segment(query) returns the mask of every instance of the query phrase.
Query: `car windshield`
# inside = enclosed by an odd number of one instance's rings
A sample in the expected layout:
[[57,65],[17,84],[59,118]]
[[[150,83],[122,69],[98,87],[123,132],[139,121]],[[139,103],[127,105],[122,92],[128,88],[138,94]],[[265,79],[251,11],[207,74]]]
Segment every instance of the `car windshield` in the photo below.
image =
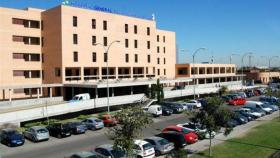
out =
[[143,145],[143,149],[146,150],[148,150],[154,147],[152,145],[151,143],[147,143]]
[[165,145],[169,143],[166,139],[161,139],[157,142],[161,145]]
[[39,133],[47,133],[48,131],[46,129],[42,128],[43,129],[39,129],[38,128],[37,133],[41,134]]
[[125,152],[123,150],[119,149],[116,150],[114,149],[110,151],[113,156],[113,157],[120,158],[125,157]]
[[264,108],[269,108],[271,106],[269,104],[265,103],[260,105]]
[[12,135],[19,134],[17,131],[11,130],[13,131],[8,131],[7,133],[8,135]]
[[73,100],[78,100],[80,98],[76,96],[71,99]]
[[184,128],[182,128],[182,132],[185,134],[191,133],[190,132],[190,131]]
[[101,122],[103,121],[99,119],[95,119],[95,122]]

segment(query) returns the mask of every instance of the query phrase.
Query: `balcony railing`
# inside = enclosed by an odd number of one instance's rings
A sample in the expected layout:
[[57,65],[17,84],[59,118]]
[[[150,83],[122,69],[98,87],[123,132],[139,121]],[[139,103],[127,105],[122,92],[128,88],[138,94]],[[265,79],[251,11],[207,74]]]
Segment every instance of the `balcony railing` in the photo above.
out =
[[144,74],[135,74],[134,73],[133,78],[144,78]]
[[120,74],[122,75],[118,75],[118,78],[122,79],[127,78],[131,78],[131,75],[129,74]]
[[66,76],[65,79],[67,81],[80,81],[81,80],[81,76]]
[[99,75],[87,75],[89,76],[84,76],[84,80],[86,81],[93,80],[99,80]]
[[[108,75],[108,79],[116,79],[116,75]],[[107,75],[102,75],[102,79],[107,79]]]

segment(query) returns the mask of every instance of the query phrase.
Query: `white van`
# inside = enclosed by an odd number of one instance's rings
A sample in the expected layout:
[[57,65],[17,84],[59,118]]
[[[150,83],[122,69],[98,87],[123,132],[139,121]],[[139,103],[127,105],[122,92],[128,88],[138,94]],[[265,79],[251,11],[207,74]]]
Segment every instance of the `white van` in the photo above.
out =
[[160,105],[150,105],[149,107],[145,107],[144,110],[147,112],[152,114],[152,115],[157,117],[162,115],[162,109]]
[[246,101],[245,107],[248,106],[250,106],[256,108],[261,109],[267,113],[265,114],[269,114],[273,112],[273,110],[272,109],[268,107],[264,107],[262,102],[258,101]]
[[90,100],[90,95],[87,93],[83,93],[85,94],[79,94],[74,96],[71,101],[79,101]]

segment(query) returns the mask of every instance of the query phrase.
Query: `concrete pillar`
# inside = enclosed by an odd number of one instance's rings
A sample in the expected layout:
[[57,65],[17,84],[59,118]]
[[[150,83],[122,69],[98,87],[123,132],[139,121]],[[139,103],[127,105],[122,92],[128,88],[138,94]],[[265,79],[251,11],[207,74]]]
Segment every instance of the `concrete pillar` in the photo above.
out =
[[204,81],[205,79],[205,83],[203,84],[207,84],[207,79],[205,77]]
[[131,91],[131,95],[133,95],[133,87],[132,86],[130,87]]
[[97,100],[98,96],[98,88],[95,88],[95,97]]
[[117,80],[118,78],[118,67],[115,68],[115,74]]
[[114,87],[112,87],[112,97],[114,97]]
[[41,98],[40,97],[39,87],[38,89],[37,87],[37,99]]
[[81,81],[84,81],[84,67],[80,67],[80,73]]
[[151,98],[151,84],[148,85],[149,91],[149,95],[148,93],[149,96],[147,97]]
[[9,89],[9,102],[13,101],[12,100],[12,97],[13,89]]
[[33,89],[29,88],[29,93],[31,99],[32,97],[32,90]]
[[48,97],[52,98],[52,87],[49,88],[50,92],[50,96]]

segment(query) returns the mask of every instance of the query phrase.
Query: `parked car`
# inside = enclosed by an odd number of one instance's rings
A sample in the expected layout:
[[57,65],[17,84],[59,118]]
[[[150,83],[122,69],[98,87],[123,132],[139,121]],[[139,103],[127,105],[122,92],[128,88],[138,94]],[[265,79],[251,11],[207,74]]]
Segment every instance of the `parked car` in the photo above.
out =
[[247,121],[251,121],[255,120],[256,117],[253,115],[244,111],[240,110],[237,110],[233,112],[238,113],[243,116],[247,118],[249,120]]
[[152,144],[155,150],[155,156],[158,156],[163,155],[168,153],[174,149],[174,144],[165,139],[161,137],[152,136],[154,137],[150,137],[145,139],[144,140]]
[[244,105],[246,103],[246,99],[242,98],[236,98],[231,100],[227,103],[230,105],[235,105],[233,106],[238,105]]
[[158,134],[155,136],[161,137],[169,141],[170,142],[174,143],[174,145],[175,149],[179,149],[182,148],[187,145],[186,138],[185,140],[184,134],[173,131],[169,131],[167,132],[163,132],[159,134]]
[[72,134],[82,134],[86,132],[87,130],[87,126],[81,122],[69,122],[65,124],[66,127],[67,125],[69,129],[70,127],[71,133]]
[[146,141],[142,140],[135,140],[134,143],[135,144],[134,148],[136,152],[137,156],[137,157],[146,158],[154,158],[155,156],[155,152],[154,148],[152,144]]
[[160,105],[150,105],[149,107],[145,107],[144,110],[149,113],[153,115],[154,117],[158,117],[162,115],[162,109]]
[[94,152],[88,152],[84,151],[82,152],[76,153],[71,156],[70,158],[107,158],[103,156],[98,153]]
[[200,102],[196,100],[191,100],[185,103],[186,104],[190,106],[192,106],[196,108],[201,108],[201,106],[202,106]]
[[272,109],[268,107],[264,107],[262,102],[256,101],[247,101],[245,105],[247,106],[245,107],[252,107],[260,109],[264,111],[265,111],[266,114],[271,114],[272,113]]
[[65,124],[60,123],[57,123],[47,126],[47,128],[51,137],[52,136],[59,138],[67,137],[71,136],[71,129],[67,126],[65,126]]
[[234,113],[233,119],[237,121],[239,125],[248,123],[248,119],[244,116],[239,113]]
[[106,127],[110,126],[109,127],[111,126],[115,126],[118,122],[116,119],[116,118],[109,114],[105,114],[104,116],[103,114],[101,118],[104,124],[104,126],[108,126]]
[[101,145],[95,148],[94,151],[102,155],[103,156],[105,156],[107,158],[126,158],[126,154],[122,149],[118,148],[117,149],[113,148],[113,145],[109,144],[103,144],[105,145]]
[[276,104],[280,102],[280,100],[276,97],[262,96],[258,99],[262,102],[267,102],[271,104]]
[[196,100],[200,102],[202,107],[206,106],[207,104],[207,100],[204,98],[198,98],[200,99]]
[[234,119],[230,119],[230,120],[226,122],[225,127],[235,127],[240,124]]
[[179,127],[175,125],[170,125],[172,126],[168,126],[162,130],[162,132],[173,131],[178,132],[183,134],[185,138],[187,143],[190,144],[192,144],[198,141],[198,137],[196,133],[194,131],[188,130],[185,128]]
[[24,144],[25,142],[24,136],[17,131],[13,129],[4,129],[0,131],[0,139],[1,143],[10,147],[20,146]]
[[230,103],[228,102],[232,99],[228,96],[221,96],[221,99],[226,103]]
[[172,115],[173,114],[173,110],[172,109],[165,106],[161,106],[162,108],[162,115],[167,116]]
[[93,118],[89,118],[82,121],[83,124],[86,125],[87,129],[94,130],[96,130],[104,128],[104,124],[103,121],[97,118],[91,117]]
[[90,94],[88,93],[83,93],[85,94],[80,94],[76,95],[72,98],[73,99],[69,101],[71,102],[75,102],[79,101],[90,100]]
[[183,107],[181,104],[168,102],[163,102],[159,104],[163,106],[164,106],[173,110],[173,113],[182,113],[184,108]]
[[279,106],[278,106],[274,104],[272,104],[268,102],[263,102],[264,105],[266,105],[274,111],[278,111],[279,110]]
[[243,99],[247,98],[247,96],[245,92],[237,92],[236,94],[242,98],[245,98]]
[[236,94],[228,94],[227,96],[231,98],[231,100],[238,98],[238,95]]
[[[201,139],[210,138],[210,134],[208,133],[206,128],[204,128],[201,124],[197,123],[189,122],[190,123],[178,124],[177,126],[185,128],[188,130],[191,130],[196,132],[200,140]],[[216,132],[212,131],[211,133],[211,137],[214,138],[216,134]]]
[[257,118],[261,117],[265,115],[265,112],[262,110],[252,107],[242,107],[242,108],[238,110],[243,111],[249,114],[250,114],[256,118]]
[[35,126],[30,128],[29,128],[24,131],[23,133],[24,137],[28,139],[33,141],[34,142],[42,141],[44,140],[48,140],[49,138],[49,132],[45,127],[41,126]]

